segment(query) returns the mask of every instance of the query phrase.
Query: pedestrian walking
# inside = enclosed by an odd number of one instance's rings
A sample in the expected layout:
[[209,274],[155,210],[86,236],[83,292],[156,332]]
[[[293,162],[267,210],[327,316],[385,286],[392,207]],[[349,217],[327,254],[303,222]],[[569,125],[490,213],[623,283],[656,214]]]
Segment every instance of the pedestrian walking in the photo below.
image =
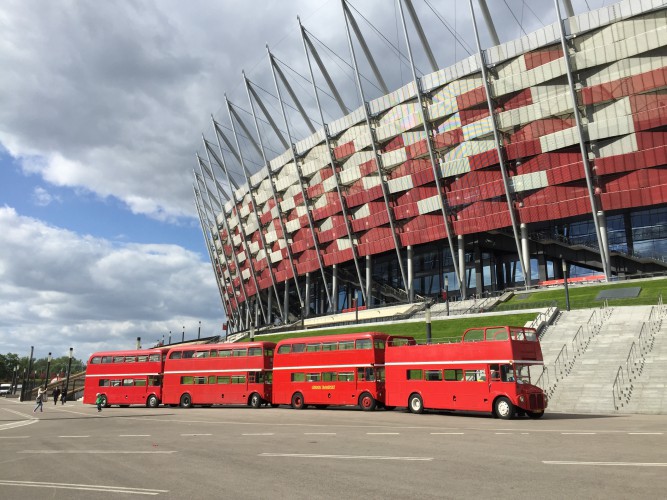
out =
[[97,405],[97,411],[100,412],[102,411],[102,397],[100,393],[97,393],[96,396],[95,404]]
[[58,399],[60,395],[60,389],[57,387],[56,386],[53,390],[52,397],[53,397],[54,405],[56,405],[58,401]]
[[46,397],[46,389],[40,386],[38,390],[38,392],[36,400],[36,405],[33,411],[34,412],[36,412],[39,407],[41,413],[43,410],[43,401]]
[[66,400],[67,400],[67,389],[65,388],[63,388],[61,394],[61,404],[64,405]]

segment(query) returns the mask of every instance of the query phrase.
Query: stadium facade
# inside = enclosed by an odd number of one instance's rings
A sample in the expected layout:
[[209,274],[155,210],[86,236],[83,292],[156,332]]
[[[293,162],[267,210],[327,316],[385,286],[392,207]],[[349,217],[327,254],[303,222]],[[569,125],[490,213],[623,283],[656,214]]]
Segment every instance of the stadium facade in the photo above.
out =
[[[238,186],[227,170],[221,144],[236,152],[241,145],[213,121],[217,145],[204,139],[206,157],[199,157],[194,186],[197,207],[226,312],[234,330],[356,308],[417,301],[426,297],[467,296],[542,283],[563,277],[563,272],[600,275],[601,279],[667,271],[667,38],[667,1],[628,0],[575,16],[566,0],[564,18],[521,38],[481,50],[448,68],[438,69],[410,83],[375,100],[365,101],[356,59],[362,55],[352,42],[352,34],[360,35],[349,10],[345,6],[348,40],[359,93],[366,104],[299,141],[292,137],[283,107],[285,153],[267,159],[256,115],[261,110],[280,134],[248,79],[245,83],[257,133],[251,133],[227,103],[235,137],[241,126],[267,165],[252,175],[237,152],[246,183]],[[399,3],[408,46],[418,43],[431,55],[427,39],[409,39],[404,10],[420,28],[409,0]],[[314,65],[331,82],[306,32],[301,30],[312,78]],[[294,95],[269,52],[276,91]],[[487,28],[494,39],[493,25],[487,17]],[[356,44],[367,49],[360,37]]]

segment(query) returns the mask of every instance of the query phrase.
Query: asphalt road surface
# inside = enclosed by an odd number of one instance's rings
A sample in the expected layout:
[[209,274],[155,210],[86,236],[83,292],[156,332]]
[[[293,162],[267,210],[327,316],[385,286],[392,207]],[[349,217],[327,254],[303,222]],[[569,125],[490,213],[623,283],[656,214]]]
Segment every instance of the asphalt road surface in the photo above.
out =
[[667,417],[660,415],[598,415],[548,414],[541,420],[518,419],[507,421],[478,416],[431,413],[415,416],[402,410],[366,412],[350,408],[297,411],[285,408],[214,407],[210,408],[108,408],[98,413],[95,407],[70,402],[64,405],[45,404],[43,413],[32,413],[33,403],[0,398],[0,499],[121,499],[150,497],[187,500],[217,498],[243,499],[396,498],[605,498],[664,498],[667,491]]

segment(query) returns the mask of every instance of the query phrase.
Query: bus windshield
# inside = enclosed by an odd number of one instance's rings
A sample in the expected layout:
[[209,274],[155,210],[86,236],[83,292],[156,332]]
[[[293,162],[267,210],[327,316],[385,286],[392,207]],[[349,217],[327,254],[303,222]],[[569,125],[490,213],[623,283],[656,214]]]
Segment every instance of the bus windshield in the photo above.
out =
[[515,376],[516,382],[521,384],[525,383],[526,384],[530,384],[531,382],[530,369],[530,365],[524,364],[516,364],[514,367]]

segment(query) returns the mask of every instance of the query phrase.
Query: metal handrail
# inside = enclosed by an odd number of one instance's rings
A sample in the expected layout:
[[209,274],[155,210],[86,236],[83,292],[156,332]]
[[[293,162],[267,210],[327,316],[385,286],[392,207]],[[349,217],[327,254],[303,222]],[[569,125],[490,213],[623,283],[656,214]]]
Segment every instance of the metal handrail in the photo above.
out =
[[560,373],[564,378],[563,371],[568,369],[570,367],[565,365],[569,364],[569,360],[561,359],[564,353],[566,358],[569,358],[567,347],[567,344],[564,344],[554,362],[554,369],[556,380],[558,380],[563,377],[559,377],[559,366],[560,368]]
[[587,342],[585,346],[584,344],[588,339],[584,340],[583,335],[584,329],[582,324],[580,326],[576,333],[571,341],[574,349],[580,354],[584,352],[587,346]]
[[535,383],[536,386],[540,387],[545,391],[547,391],[551,386],[551,384],[549,376],[548,367],[545,365],[543,365],[543,370],[540,376]]
[[[619,404],[618,406],[617,401],[622,401],[624,393],[624,389],[626,385],[625,377],[624,375],[622,366],[619,366],[614,383],[613,382],[612,391],[613,395],[614,407],[617,411],[619,408]],[[619,381],[620,378],[622,382],[622,387]]]
[[[629,351],[629,353],[626,359],[626,371],[628,375],[628,379],[631,381],[634,377],[635,370],[636,368],[639,376],[640,370],[637,361],[637,354],[636,343],[633,341]],[[632,363],[630,362],[632,358]]]

